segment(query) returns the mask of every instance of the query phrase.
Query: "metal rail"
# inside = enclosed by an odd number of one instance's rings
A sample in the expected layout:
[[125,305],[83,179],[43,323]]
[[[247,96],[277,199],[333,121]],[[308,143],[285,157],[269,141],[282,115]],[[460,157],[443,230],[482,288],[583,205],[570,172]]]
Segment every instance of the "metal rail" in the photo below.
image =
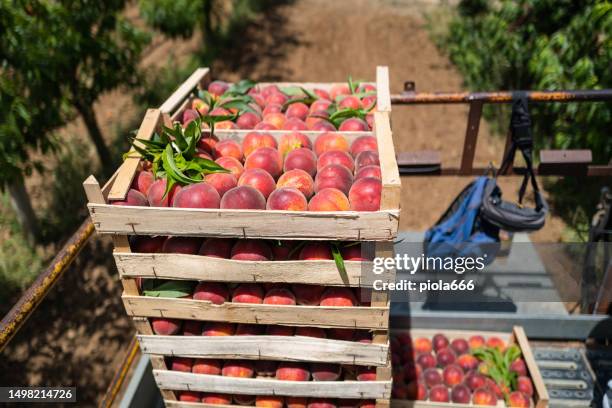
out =
[[123,359],[118,371],[116,371],[103,399],[102,400],[99,405],[100,408],[108,408],[112,406],[120,390],[135,359],[139,351],[139,344],[136,337],[133,337],[127,349],[127,351]]

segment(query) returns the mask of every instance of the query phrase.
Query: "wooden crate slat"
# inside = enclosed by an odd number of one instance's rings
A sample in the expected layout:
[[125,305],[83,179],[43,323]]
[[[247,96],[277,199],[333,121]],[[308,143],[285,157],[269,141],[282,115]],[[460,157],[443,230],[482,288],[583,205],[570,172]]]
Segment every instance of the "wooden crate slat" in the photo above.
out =
[[377,101],[376,110],[379,112],[391,112],[390,84],[389,77],[389,71],[387,66],[378,66],[376,72]]
[[161,111],[165,113],[170,113],[176,109],[188,96],[197,86],[203,84],[210,72],[209,68],[197,68],[186,81],[182,83],[172,95],[164,102],[160,108]]
[[381,195],[381,210],[400,209],[401,181],[397,164],[390,123],[389,112],[374,112],[374,126],[378,147],[383,189]]
[[116,206],[90,203],[88,207],[94,224],[98,233],[108,233],[150,235],[219,236],[246,238],[338,240],[361,241],[365,240],[376,241],[393,239],[397,235],[399,210],[391,210],[367,212],[313,212],[254,210],[223,210]]
[[154,376],[159,387],[167,389],[225,393],[230,394],[294,396],[331,398],[362,398],[366,399],[390,398],[391,386],[391,381],[323,381],[319,382],[309,381],[282,381],[273,379],[257,378],[241,378],[161,370],[153,370]]
[[[196,255],[155,253],[136,253],[114,252],[114,256],[120,276],[125,278],[132,277],[210,281],[223,282],[296,283],[331,286],[346,286],[341,277],[334,261],[319,260],[315,261],[241,261]],[[372,262],[345,261],[345,266],[348,278],[348,285],[355,287],[366,285],[362,280],[362,272],[372,270]],[[377,275],[377,279],[387,282],[395,280],[393,272],[385,270],[381,275]]]
[[369,344],[357,342],[315,338],[302,336],[265,336],[261,335],[247,336],[231,336],[227,338],[223,336],[138,336],[142,351],[149,354],[189,357],[194,358],[246,359],[255,360],[295,361],[324,362],[343,364],[373,366],[386,366],[388,362],[388,344]]
[[283,306],[262,304],[228,303],[217,305],[204,301],[188,299],[163,298],[139,296],[129,296],[124,294],[122,298],[128,315],[146,317],[157,317],[241,323],[291,325],[296,326],[314,326],[334,328],[381,329],[388,329],[389,317],[389,308],[375,307],[338,307],[316,306]]

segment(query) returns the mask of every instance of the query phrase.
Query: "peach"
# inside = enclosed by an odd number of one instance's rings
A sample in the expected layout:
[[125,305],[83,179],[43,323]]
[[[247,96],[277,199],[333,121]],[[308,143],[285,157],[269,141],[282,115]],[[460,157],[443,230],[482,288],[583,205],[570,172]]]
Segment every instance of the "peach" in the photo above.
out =
[[286,118],[284,114],[279,112],[270,113],[266,113],[264,109],[264,115],[263,120],[265,123],[269,123],[274,126],[275,126],[276,129],[283,129],[284,126],[286,121]]
[[224,120],[226,121],[221,121],[216,123],[215,126],[216,129],[238,129],[238,126],[233,122],[229,120]]
[[197,111],[200,115],[206,115],[208,112],[210,107],[203,100],[199,98],[194,98],[191,103],[191,109],[193,109]]
[[277,185],[278,188],[287,187],[291,187],[299,190],[306,198],[310,198],[314,193],[314,182],[310,174],[305,171],[301,169],[296,168],[288,171],[281,175],[278,180]]
[[508,399],[509,407],[525,408],[529,408],[531,405],[530,398],[526,395],[523,393],[519,391],[514,391],[509,394]]
[[219,208],[221,198],[219,193],[212,185],[205,182],[201,182],[199,183],[193,184],[183,187],[179,192],[175,194],[173,202],[173,207],[180,208]]
[[162,248],[162,252],[167,253],[194,254],[197,254],[202,244],[202,239],[195,237],[182,237],[175,236],[171,237],[168,237],[164,243]]
[[351,341],[354,339],[355,335],[355,330],[353,329],[333,328],[329,328],[331,329],[327,329],[327,337],[331,339],[346,341]]
[[254,362],[254,366],[256,374],[256,376],[261,377],[274,377],[276,372],[277,366],[277,362],[266,360],[258,360]]
[[366,83],[361,83],[357,88],[357,93],[363,93],[376,92],[376,86],[372,84]]
[[360,366],[357,369],[357,377],[356,377],[358,381],[376,381],[376,367]]
[[380,205],[382,189],[382,183],[381,179],[370,177],[365,177],[357,180],[354,183],[351,187],[348,194],[351,210],[356,211],[376,211],[380,209]]
[[355,168],[357,172],[362,168],[368,166],[374,165],[376,166],[380,166],[379,154],[375,151],[363,151],[358,154],[355,158]]
[[182,334],[185,336],[200,336],[202,332],[202,323],[198,321],[191,320],[187,320],[183,322],[183,327]]
[[338,129],[340,131],[368,131],[370,128],[368,124],[365,120],[356,117],[352,117],[344,120],[340,125]]
[[199,118],[200,116],[198,112],[196,110],[192,109],[187,109],[183,112],[182,116],[182,120],[181,122],[183,127],[185,127],[191,122]]
[[217,405],[230,405],[232,401],[232,397],[226,394],[214,393],[205,393],[203,396],[201,401],[206,404]]
[[346,95],[350,95],[351,94],[351,90],[348,85],[349,84],[343,83],[341,84],[335,84],[330,87],[329,93],[331,100],[337,100],[338,96]]
[[341,134],[336,132],[326,132],[317,137],[316,141],[315,139],[314,149],[317,156],[321,156],[324,152],[328,151],[333,150],[349,151],[349,146],[348,142],[345,137]]
[[456,363],[465,371],[470,371],[476,369],[479,363],[479,360],[471,354],[466,353],[461,355],[456,359]]
[[273,177],[265,170],[259,168],[256,168],[245,171],[238,181],[238,186],[249,186],[254,188],[260,192],[266,200],[269,196],[276,188],[276,184]]
[[193,294],[193,299],[196,300],[208,301],[214,304],[222,304],[228,300],[229,296],[229,292],[227,287],[225,284],[216,282],[200,282],[196,287]]
[[262,168],[272,175],[275,179],[281,174],[283,167],[283,160],[278,150],[270,147],[261,147],[252,152],[245,160],[245,169]]
[[229,239],[215,238],[209,238],[205,239],[198,253],[199,255],[212,257],[216,258],[220,258],[229,259],[230,257],[231,249],[234,244],[233,240]]
[[281,155],[284,157],[291,151],[296,149],[303,148],[311,149],[312,145],[309,138],[305,135],[299,132],[294,132],[287,134],[283,134],[280,138],[278,149]]
[[179,401],[188,402],[200,402],[201,400],[201,394],[200,392],[190,391],[178,391],[178,397]]
[[361,99],[361,103],[364,109],[369,112],[375,108],[377,103],[377,97],[374,95],[370,96],[366,96]]
[[296,362],[281,362],[278,366],[275,376],[277,380],[292,381],[308,381],[310,377],[310,373],[304,364]]
[[295,169],[299,169],[303,170],[308,173],[311,177],[314,176],[317,170],[316,164],[317,160],[315,155],[310,149],[306,148],[297,148],[299,149],[292,150],[288,152],[285,158],[283,168],[285,172]]
[[524,393],[525,394],[530,397],[532,397],[534,393],[533,383],[532,382],[530,378],[526,376],[519,376],[517,379],[517,390]]
[[451,401],[455,403],[469,404],[471,400],[471,391],[466,385],[462,384],[458,384],[452,387],[451,394]]
[[450,397],[448,389],[443,385],[437,384],[439,385],[435,385],[430,389],[429,394],[429,400],[433,402],[448,402],[450,401]]
[[206,136],[203,135],[199,140],[197,143],[197,148],[209,154],[210,155],[212,155],[214,148],[214,147],[218,141],[217,137],[208,135]]
[[264,116],[275,113],[282,113],[282,105],[280,104],[272,103],[274,104],[269,104],[265,106],[262,112]]
[[308,130],[308,127],[304,121],[297,118],[291,118],[287,120],[286,120],[282,128],[283,130],[300,131]]
[[231,254],[231,259],[235,260],[256,261],[266,261],[272,259],[272,252],[269,246],[265,241],[257,240],[248,240],[238,240],[232,249]]
[[459,355],[466,353],[469,351],[469,346],[468,342],[464,339],[460,338],[456,338],[451,341],[450,345],[452,350],[456,352]]
[[295,336],[302,336],[320,338],[327,338],[326,333],[324,329],[316,327],[297,327],[295,331]]
[[242,149],[245,157],[248,157],[252,152],[261,147],[266,147],[277,148],[277,144],[276,140],[272,135],[268,133],[254,132],[249,132],[244,138],[242,142]]
[[241,303],[245,303],[262,304],[264,295],[263,288],[259,284],[253,283],[242,283],[233,290],[232,297],[232,302]]
[[362,108],[361,100],[358,97],[351,95],[342,98],[338,104],[338,108],[341,109],[358,109]]
[[209,116],[226,116],[231,114],[232,113],[228,110],[223,108],[218,107],[216,108],[215,108],[209,112]]
[[234,394],[232,398],[234,403],[240,405],[247,406],[251,406],[256,402],[256,398],[254,395],[238,394]]
[[296,245],[295,241],[284,241],[276,240],[271,243],[271,247],[273,255],[273,259],[278,261],[279,260],[289,260],[290,254],[292,259],[297,258],[297,254],[294,251]]
[[241,114],[236,121],[236,125],[241,129],[252,129],[262,120],[260,116],[253,112],[248,111]]
[[284,397],[280,396],[268,395],[258,395],[256,397],[255,406],[265,408],[282,408],[284,405]]
[[295,305],[296,301],[295,297],[292,292],[288,289],[281,287],[276,287],[267,291],[264,298],[263,302],[264,304],[279,305]]
[[365,136],[361,136],[357,138],[351,143],[350,152],[353,157],[357,157],[360,152],[367,151],[371,151],[378,152],[377,140],[375,136]]
[[[230,139],[226,139],[220,141],[216,143],[213,149],[213,154],[215,158],[224,157],[232,157],[240,161],[243,157],[242,147],[235,141]],[[219,123],[215,126],[218,127]]]
[[208,322],[204,324],[202,335],[205,336],[230,336],[234,335],[235,331],[235,326],[233,323],[221,322]]
[[312,197],[308,205],[308,211],[346,211],[350,210],[350,204],[348,199],[342,191],[334,188],[325,188]]
[[297,118],[304,121],[309,112],[309,107],[305,104],[301,102],[296,102],[289,105],[285,113],[287,118]]
[[156,236],[152,237],[146,236],[134,236],[130,241],[130,245],[132,252],[139,253],[157,253],[162,252],[163,245],[166,239],[166,236]]
[[341,374],[341,368],[339,364],[325,363],[311,363],[310,368],[311,374],[314,381],[337,381]]
[[443,379],[441,375],[437,369],[435,368],[428,368],[424,370],[423,374],[423,378],[427,386],[432,387],[436,385],[443,384]]
[[357,243],[353,243],[352,245],[346,245],[342,247],[340,251],[343,259],[346,261],[367,261],[372,259],[368,258],[369,254],[364,254],[362,251],[361,244]]
[[191,372],[194,361],[190,358],[180,357],[173,357],[171,363],[170,370],[175,371],[187,372]]
[[152,172],[148,171],[140,170],[135,175],[132,183],[131,188],[138,191],[146,196],[151,186],[155,180]]
[[274,92],[265,97],[265,101],[267,105],[274,104],[282,105],[286,103],[289,99],[286,95],[281,92]]
[[[263,335],[265,331],[265,326],[260,325],[256,324],[246,324],[240,323],[242,324],[237,324],[236,329],[235,336],[246,336],[259,335]],[[250,303],[248,302],[242,302],[245,303]]]
[[267,203],[267,209],[270,210],[299,211],[306,211],[308,206],[306,198],[302,192],[296,188],[286,187],[279,188],[270,194]]
[[254,128],[254,130],[279,130],[277,127],[270,123],[264,122],[259,122]]
[[221,198],[228,190],[229,190],[237,186],[237,179],[235,175],[230,173],[213,173],[205,176],[205,182],[211,185],[218,193]]
[[472,396],[472,402],[474,405],[489,406],[493,406],[497,405],[497,398],[495,394],[487,388],[483,387],[478,387],[480,388],[475,389]]
[[456,359],[456,355],[455,354],[449,347],[437,350],[436,356],[438,365],[442,367],[446,367],[446,366],[454,363]]
[[424,369],[436,367],[437,363],[435,358],[432,353],[422,353],[417,356],[416,362]]
[[174,197],[182,188],[177,184],[173,185],[169,192],[165,194],[167,179],[157,179],[150,187],[147,196],[147,201],[151,207],[168,207],[173,205]]
[[310,113],[318,112],[321,111],[325,111],[328,109],[332,102],[328,100],[324,99],[318,99],[311,104],[309,109]]
[[463,380],[464,374],[463,376],[463,371],[461,367],[455,364],[450,364],[445,367],[443,371],[443,379],[445,384],[451,388],[456,385],[461,383]]
[[219,165],[230,171],[231,174],[235,175],[237,179],[241,179],[240,178],[244,172],[244,167],[241,162],[237,159],[232,157],[221,157],[214,161]]
[[323,123],[327,123],[331,125],[330,129],[318,129],[323,130],[335,131],[335,127],[328,121],[329,115],[326,111],[320,111],[318,112],[314,112],[306,118],[305,123],[308,129],[312,130],[316,127],[321,127],[320,124]]
[[314,90],[313,88],[313,93],[319,97],[320,99],[317,100],[327,100],[327,101],[331,100],[330,94],[325,90],[324,89],[316,88]]
[[329,260],[333,259],[331,248],[329,244],[324,242],[311,242],[304,245],[300,251],[298,258],[301,260]]
[[325,287],[318,285],[294,284],[290,286],[295,296],[297,304],[301,305],[312,306],[318,306],[320,302],[321,295]]
[[510,367],[510,371],[517,373],[518,376],[526,376],[527,374],[527,368],[524,359],[523,359],[519,357],[511,363]]
[[353,177],[350,171],[345,166],[338,164],[330,164],[318,170],[315,179],[315,193],[327,188],[334,188],[339,190],[345,194],[349,194],[350,189],[353,182]]
[[[488,377],[486,379],[486,387],[493,391],[498,399],[504,399],[504,393],[501,388],[492,378]],[[503,386],[506,388],[508,387]]]
[[433,349],[437,352],[440,350],[448,347],[450,343],[448,339],[444,334],[438,333],[433,336],[432,341]]
[[151,321],[152,328],[155,334],[160,335],[173,335],[179,332],[181,328],[181,321],[176,319],[152,318]]
[[250,378],[254,376],[254,370],[253,365],[250,361],[234,360],[227,360],[223,366],[222,371],[222,376],[233,377]]
[[216,80],[211,82],[208,86],[208,92],[216,96],[220,96],[224,94],[228,89],[230,85],[226,82],[220,80]]
[[487,339],[486,344],[487,347],[496,348],[500,351],[504,351],[506,347],[506,345],[504,341],[498,337],[492,336]]
[[281,92],[278,86],[273,84],[269,85],[268,85],[262,88],[260,92],[263,97],[266,98],[272,94],[275,93],[279,93]]
[[357,302],[353,292],[349,288],[341,287],[328,287],[321,296],[320,306],[347,307],[356,306]]
[[347,168],[352,173],[354,169],[354,163],[353,159],[348,152],[339,150],[330,150],[325,152],[318,158],[317,165],[317,169],[318,171],[328,165],[333,164],[341,165]]
[[287,406],[287,408],[306,408],[306,407],[308,403],[308,399],[305,397],[285,397],[285,402]]
[[335,126],[330,122],[326,120],[322,119],[321,119],[315,123],[311,126],[310,130],[316,131],[320,131],[335,132],[336,130]]
[[204,159],[210,160],[212,161],[213,159],[211,155],[202,149],[196,148],[196,152],[195,152],[194,156],[197,157]]
[[295,328],[290,326],[270,325],[268,325],[266,329],[266,334],[268,335],[279,336],[293,336],[295,333]]
[[482,336],[478,335],[474,335],[476,336],[471,336],[468,340],[469,345],[471,349],[475,349],[486,346],[485,345],[485,340]]
[[225,209],[258,209],[263,210],[266,206],[266,201],[263,195],[259,191],[252,187],[243,185],[231,189],[224,194],[220,202],[220,208]]
[[428,338],[422,337],[414,340],[414,344],[413,347],[416,353],[429,353],[433,351],[433,347],[432,342]]
[[473,372],[470,372],[465,376],[464,383],[473,391],[479,388],[487,386],[486,385],[486,377],[476,372],[471,371]]

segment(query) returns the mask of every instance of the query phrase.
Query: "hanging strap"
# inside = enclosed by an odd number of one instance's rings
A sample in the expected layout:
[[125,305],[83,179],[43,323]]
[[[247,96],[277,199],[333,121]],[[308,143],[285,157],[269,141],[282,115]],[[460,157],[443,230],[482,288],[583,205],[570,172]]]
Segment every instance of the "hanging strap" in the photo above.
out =
[[530,179],[535,194],[534,194],[537,212],[542,208],[543,204],[538,185],[534,172],[533,167],[532,155],[533,151],[533,135],[531,129],[531,120],[529,112],[527,96],[525,92],[517,92],[513,94],[513,101],[510,125],[511,139],[511,145],[500,167],[498,174],[504,174],[514,161],[516,150],[519,149],[523,156],[527,170],[524,176],[519,192],[519,204],[522,204],[528,182]]

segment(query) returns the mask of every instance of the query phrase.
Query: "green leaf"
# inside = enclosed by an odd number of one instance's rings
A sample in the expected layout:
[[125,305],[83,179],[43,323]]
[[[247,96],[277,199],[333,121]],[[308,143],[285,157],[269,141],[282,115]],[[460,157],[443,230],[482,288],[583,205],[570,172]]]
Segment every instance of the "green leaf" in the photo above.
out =
[[[191,184],[199,182],[200,180],[188,177],[179,169],[176,163],[172,148],[168,145],[162,157],[162,161],[169,180],[172,179],[183,184]],[[179,154],[178,157],[183,158]]]
[[201,169],[202,167],[202,172],[206,174],[211,173],[227,173],[231,171],[221,166],[212,160],[199,157],[196,157],[191,161],[197,164]]
[[192,294],[193,284],[188,281],[168,281],[159,285],[152,289],[148,290],[143,290],[144,296],[154,297],[173,298],[179,298],[191,295]]
[[317,98],[306,97],[305,98],[293,99],[291,99],[286,102],[282,105],[282,110],[285,111],[291,104],[298,103],[303,103],[307,105],[309,105],[313,103],[316,99]]
[[281,87],[280,90],[283,93],[288,96],[297,96],[302,94],[306,94],[303,89],[302,87],[296,86],[288,86],[286,87]]
[[332,246],[331,244],[333,258],[342,280],[344,284],[349,284],[348,274],[347,274],[343,257],[342,256],[338,244],[332,242]]
[[253,80],[244,79],[240,81],[231,85],[226,92],[226,94],[233,95],[244,95],[248,93],[256,84]]

